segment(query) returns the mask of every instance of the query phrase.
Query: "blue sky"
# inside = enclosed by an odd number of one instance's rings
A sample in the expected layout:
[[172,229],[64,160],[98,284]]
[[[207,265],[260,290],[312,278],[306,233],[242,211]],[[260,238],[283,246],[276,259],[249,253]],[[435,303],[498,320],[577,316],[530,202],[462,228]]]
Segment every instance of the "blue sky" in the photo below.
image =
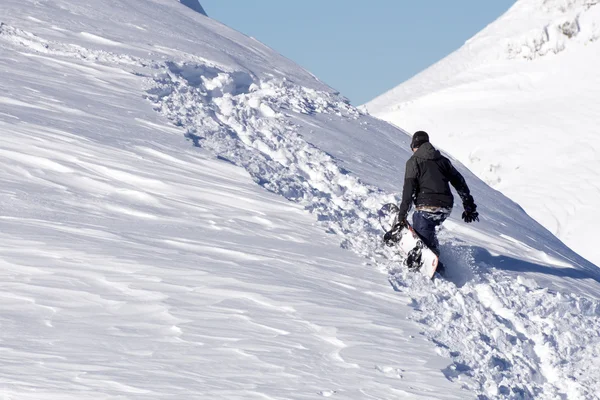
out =
[[306,68],[326,83],[338,90],[356,105],[362,104],[392,88],[459,48],[464,42],[497,18],[514,4],[516,0],[432,0],[428,1],[412,0],[373,0],[369,1],[349,0],[199,0],[208,15],[233,28],[257,39]]

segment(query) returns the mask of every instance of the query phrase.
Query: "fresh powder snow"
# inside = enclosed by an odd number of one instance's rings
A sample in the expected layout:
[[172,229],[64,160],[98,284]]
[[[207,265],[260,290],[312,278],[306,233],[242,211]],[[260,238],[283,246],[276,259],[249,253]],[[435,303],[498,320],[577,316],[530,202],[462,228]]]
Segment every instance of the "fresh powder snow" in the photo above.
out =
[[0,394],[8,399],[140,399],[144,398],[293,399],[339,398],[408,399],[594,399],[599,391],[600,271],[532,219],[515,203],[455,162],[472,188],[483,221],[469,226],[461,222],[459,204],[440,235],[449,278],[431,281],[402,269],[400,256],[382,244],[376,213],[381,205],[398,200],[406,161],[411,154],[407,133],[361,112],[316,77],[262,44],[171,0],[34,1],[4,0],[0,23],[0,180],[0,275]]
[[435,143],[452,154],[484,181],[519,203],[530,215],[576,251],[596,264],[600,264],[600,248],[597,244],[596,230],[600,223],[600,214],[597,209],[600,202],[600,102],[600,73],[600,1],[594,0],[519,0],[508,12],[469,41],[459,50],[415,77],[365,105],[370,113],[411,131],[427,130]]

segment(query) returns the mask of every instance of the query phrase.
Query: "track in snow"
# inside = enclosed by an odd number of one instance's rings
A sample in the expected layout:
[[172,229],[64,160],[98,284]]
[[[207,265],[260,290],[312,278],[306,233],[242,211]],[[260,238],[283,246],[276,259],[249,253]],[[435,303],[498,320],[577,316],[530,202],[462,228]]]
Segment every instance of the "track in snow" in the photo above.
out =
[[[336,115],[349,119],[358,118],[358,112],[336,96],[304,89],[284,81],[260,81],[244,73],[224,71],[212,66],[169,64],[156,80],[156,87],[149,91],[157,109],[177,125],[183,128],[194,144],[210,150],[218,156],[246,168],[260,185],[304,206],[316,215],[322,226],[342,237],[342,245],[371,260],[381,269],[388,269],[393,287],[397,290],[410,293],[414,300],[414,319],[423,325],[423,334],[438,346],[440,354],[454,358],[456,362],[444,371],[448,379],[461,381],[466,389],[480,394],[480,398],[560,398],[585,399],[594,398],[600,391],[600,385],[591,372],[598,367],[600,319],[599,303],[574,295],[566,295],[540,287],[533,280],[509,278],[501,273],[463,273],[451,279],[457,283],[440,281],[430,283],[397,269],[399,259],[381,244],[376,212],[381,205],[394,199],[394,195],[364,183],[339,166],[333,157],[311,145],[298,133],[290,115],[319,113]],[[455,264],[464,264],[466,271],[486,267],[474,264],[470,257],[473,249],[457,246],[447,236],[444,250],[452,256]]]

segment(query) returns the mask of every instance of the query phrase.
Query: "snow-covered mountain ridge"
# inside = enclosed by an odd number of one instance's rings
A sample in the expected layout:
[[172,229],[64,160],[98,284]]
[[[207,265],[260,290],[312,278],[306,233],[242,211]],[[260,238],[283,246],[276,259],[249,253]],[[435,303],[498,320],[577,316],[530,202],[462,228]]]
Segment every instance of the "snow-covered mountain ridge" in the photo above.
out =
[[[600,3],[598,0],[566,0],[524,1],[520,0],[504,17],[512,19],[510,24],[505,24],[511,27],[509,31],[503,31],[504,37],[502,45],[506,46],[506,52],[509,58],[524,58],[530,60],[550,54],[557,54],[563,51],[572,44],[588,45],[600,38],[600,26],[598,22],[598,11],[595,7]],[[472,40],[477,41],[477,36]]]
[[206,16],[208,16],[207,15],[204,9],[198,0],[180,0],[182,4],[183,4],[192,9]]
[[462,48],[410,80],[368,103],[366,107],[374,115],[410,130],[424,129],[430,131],[435,142],[459,159],[481,178],[522,205],[529,214],[569,245],[596,263],[600,262],[600,251],[596,245],[595,228],[600,222],[600,215],[594,210],[600,198],[600,132],[597,127],[600,78],[596,66],[600,61],[600,3],[595,0],[519,0],[509,11],[466,43]]
[[328,396],[351,398],[594,398],[598,385],[594,372],[597,366],[600,292],[598,268],[577,255],[533,221],[517,205],[483,183],[457,163],[469,182],[485,218],[479,225],[463,225],[458,207],[442,234],[443,249],[450,272],[449,281],[428,282],[403,270],[393,250],[382,247],[376,212],[383,203],[396,200],[409,151],[406,133],[357,111],[346,100],[305,71],[264,46],[171,1],[103,1],[92,4],[63,0],[43,4],[8,0],[0,31],[0,68],[3,72],[0,122],[1,240],[0,318],[2,346],[0,378],[7,398],[172,398],[283,399]]

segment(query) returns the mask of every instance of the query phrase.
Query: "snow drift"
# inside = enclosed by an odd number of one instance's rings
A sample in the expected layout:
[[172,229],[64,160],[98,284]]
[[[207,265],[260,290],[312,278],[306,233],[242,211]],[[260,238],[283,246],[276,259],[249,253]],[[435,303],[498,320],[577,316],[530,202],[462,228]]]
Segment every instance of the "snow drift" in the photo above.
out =
[[600,62],[600,7],[597,0],[519,0],[508,12],[469,41],[459,50],[410,80],[367,104],[367,109],[374,115],[413,131],[421,129],[430,131],[433,141],[459,159],[483,180],[518,202],[529,214],[573,248],[596,263],[600,263],[600,251],[597,245],[595,231],[600,222],[596,205],[600,200],[600,133],[597,122],[599,117],[600,77],[596,67]]
[[459,205],[440,236],[450,279],[431,282],[405,272],[395,251],[382,246],[376,213],[380,205],[397,199],[409,150],[406,132],[363,114],[312,75],[265,46],[171,1],[97,1],[92,5],[72,0],[39,3],[5,0],[0,35],[0,66],[3,72],[0,117],[1,238],[0,320],[2,345],[0,378],[6,398],[51,399],[195,397],[239,399],[294,399],[337,396],[345,398],[593,398],[598,392],[597,369],[600,279],[597,267],[580,257],[525,214],[519,206],[479,180],[457,162],[472,187],[483,221],[473,226],[461,223]]

